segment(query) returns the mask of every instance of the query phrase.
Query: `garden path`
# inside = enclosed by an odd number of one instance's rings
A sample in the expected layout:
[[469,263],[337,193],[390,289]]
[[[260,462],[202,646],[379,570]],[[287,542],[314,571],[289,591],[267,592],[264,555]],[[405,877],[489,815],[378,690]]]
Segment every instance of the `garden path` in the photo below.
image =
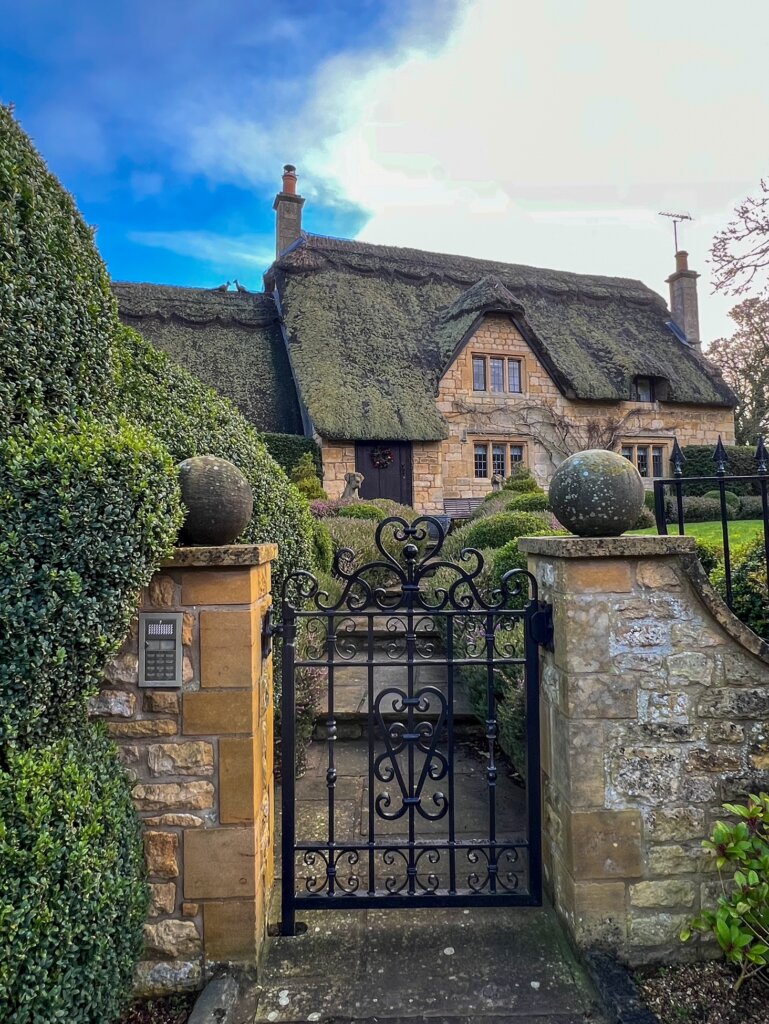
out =
[[[255,1023],[314,1021],[330,1024],[406,1024],[409,1020],[436,1024],[466,1024],[486,1020],[498,1024],[604,1024],[588,979],[570,950],[550,908],[501,908],[333,911],[300,913],[298,920],[307,924],[307,930],[295,938],[272,938],[262,977]],[[367,820],[366,775],[368,756],[366,741],[349,741],[335,744],[339,769],[338,794],[345,806],[345,827],[351,836],[365,831]],[[326,809],[325,744],[316,742],[310,747],[307,772],[297,785],[297,829],[302,836],[323,835]],[[482,749],[469,741],[458,745],[455,779],[468,798],[464,805],[485,814],[486,777]],[[501,827],[512,833],[525,823],[524,793],[508,772],[499,773]],[[468,836],[478,832],[473,810],[457,827]],[[280,904],[276,893],[271,920],[278,921]]]

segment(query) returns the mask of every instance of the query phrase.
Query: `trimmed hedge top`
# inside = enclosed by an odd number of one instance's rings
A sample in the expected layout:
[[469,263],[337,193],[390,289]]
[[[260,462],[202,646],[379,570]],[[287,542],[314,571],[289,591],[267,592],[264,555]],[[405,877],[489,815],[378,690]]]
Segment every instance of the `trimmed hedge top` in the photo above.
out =
[[45,417],[91,409],[109,399],[111,388],[110,339],[118,318],[105,267],[94,245],[91,229],[84,222],[71,197],[49,171],[8,107],[0,105],[0,339],[0,435],[18,424],[33,422]]
[[150,430],[168,449],[175,463],[196,455],[212,455],[230,460],[243,472],[253,489],[254,511],[250,524],[238,540],[242,543],[276,542],[279,547],[278,561],[273,565],[274,592],[279,593],[285,575],[293,568],[312,568],[312,520],[308,504],[269,455],[257,432],[231,403],[206,386],[155,348],[132,329],[120,327],[117,334],[115,357],[118,391],[115,405],[118,413]]

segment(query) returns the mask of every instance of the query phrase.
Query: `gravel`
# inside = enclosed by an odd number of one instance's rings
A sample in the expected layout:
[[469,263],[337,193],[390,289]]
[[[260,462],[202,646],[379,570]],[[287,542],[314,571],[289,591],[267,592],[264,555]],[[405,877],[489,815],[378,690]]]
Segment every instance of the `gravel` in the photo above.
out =
[[737,973],[721,961],[651,969],[638,972],[636,980],[647,1004],[663,1024],[769,1024],[769,990],[767,984],[756,978],[748,982],[737,993],[733,988]]
[[120,1024],[186,1024],[198,994],[194,993],[187,995],[180,995],[159,999],[139,1000],[133,1003],[121,1020]]

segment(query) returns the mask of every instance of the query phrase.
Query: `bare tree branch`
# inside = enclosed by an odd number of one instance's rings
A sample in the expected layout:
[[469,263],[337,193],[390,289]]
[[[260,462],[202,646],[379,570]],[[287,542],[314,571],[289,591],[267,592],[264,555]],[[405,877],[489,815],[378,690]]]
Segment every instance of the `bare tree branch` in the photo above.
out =
[[743,295],[756,286],[759,291],[769,289],[769,179],[761,179],[759,196],[747,198],[735,208],[735,217],[726,228],[715,236],[711,249],[710,260],[714,267],[714,284],[715,290],[734,295]]

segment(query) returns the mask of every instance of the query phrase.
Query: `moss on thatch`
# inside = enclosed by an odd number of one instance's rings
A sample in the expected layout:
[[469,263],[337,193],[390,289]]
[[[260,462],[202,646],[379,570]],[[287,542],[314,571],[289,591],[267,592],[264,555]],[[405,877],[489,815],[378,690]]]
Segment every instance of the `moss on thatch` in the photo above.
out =
[[509,312],[564,393],[583,400],[615,401],[630,400],[637,375],[669,380],[668,402],[731,406],[734,398],[722,381],[694,351],[676,339],[664,324],[671,317],[661,297],[638,281],[576,274],[307,235],[277,262],[267,276],[268,289],[277,285],[298,387],[317,431],[327,438],[437,440],[447,435],[446,423],[435,407],[439,378],[478,318],[487,311]]
[[179,364],[232,401],[249,421],[261,430],[279,433],[302,433],[302,427],[296,391],[280,329],[276,307],[272,297],[261,293],[218,292],[203,289],[120,282],[113,285],[118,302],[121,319]]

